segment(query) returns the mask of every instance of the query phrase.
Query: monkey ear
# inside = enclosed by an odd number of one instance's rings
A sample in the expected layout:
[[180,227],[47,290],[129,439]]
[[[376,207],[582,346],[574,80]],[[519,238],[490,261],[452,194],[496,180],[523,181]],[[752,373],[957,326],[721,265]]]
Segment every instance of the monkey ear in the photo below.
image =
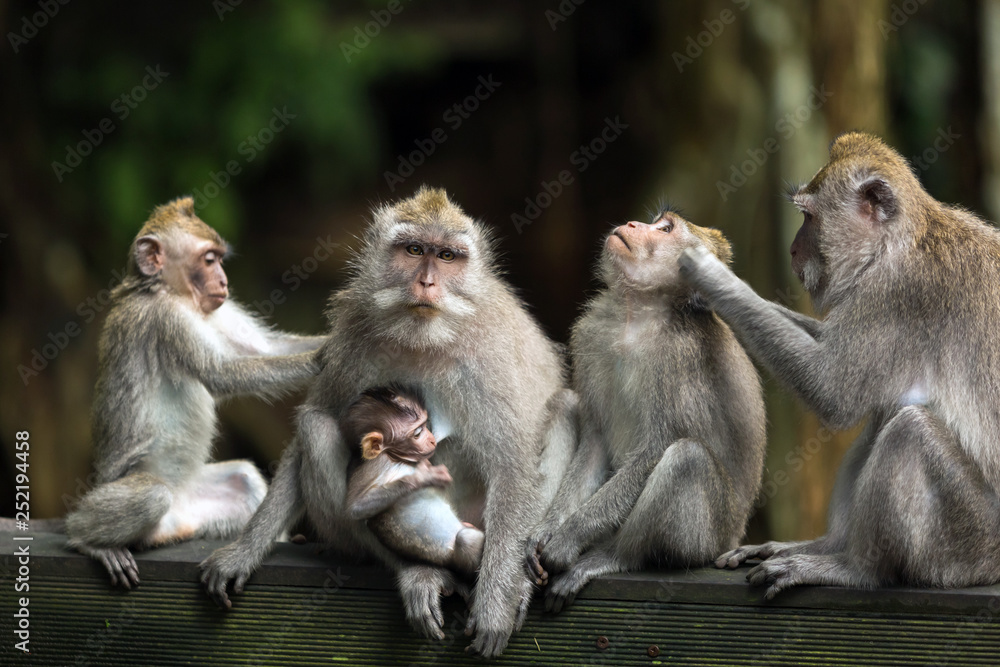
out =
[[382,434],[377,431],[373,431],[364,435],[361,441],[362,458],[366,460],[374,459],[380,455],[384,446],[384,439]]
[[879,177],[873,177],[863,182],[858,189],[860,200],[861,214],[873,222],[883,223],[895,216],[898,208],[897,198],[887,181]]
[[164,256],[163,247],[159,239],[154,236],[147,235],[136,240],[134,254],[136,264],[143,275],[148,276],[152,276],[157,274],[162,270],[164,262]]

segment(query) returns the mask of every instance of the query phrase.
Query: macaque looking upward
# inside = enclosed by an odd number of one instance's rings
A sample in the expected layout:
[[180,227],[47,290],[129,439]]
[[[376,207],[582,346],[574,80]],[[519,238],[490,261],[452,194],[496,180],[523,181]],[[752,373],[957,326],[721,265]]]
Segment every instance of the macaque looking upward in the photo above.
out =
[[485,533],[459,520],[452,507],[438,489],[451,483],[452,479],[445,465],[431,465],[429,460],[438,445],[428,425],[428,414],[416,392],[396,386],[368,389],[350,406],[342,423],[348,442],[360,443],[361,462],[350,476],[347,493],[347,508],[352,520],[367,520],[368,526],[383,545],[404,558],[431,563],[471,575],[479,568]]

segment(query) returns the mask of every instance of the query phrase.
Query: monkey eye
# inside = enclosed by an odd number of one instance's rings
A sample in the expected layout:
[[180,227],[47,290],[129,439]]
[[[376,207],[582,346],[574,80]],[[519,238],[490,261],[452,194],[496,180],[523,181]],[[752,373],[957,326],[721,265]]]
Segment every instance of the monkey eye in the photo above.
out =
[[423,249],[420,245],[416,244],[411,244],[406,247],[406,252],[413,256],[419,256],[423,254]]
[[208,251],[204,257],[205,262],[210,265],[217,261],[221,261],[217,254],[213,251]]
[[663,232],[668,233],[672,232],[674,228],[674,223],[671,221],[666,221],[664,225],[658,229]]
[[813,215],[808,211],[803,211],[804,221],[804,223],[811,223],[813,219]]
[[418,438],[422,433],[423,431],[423,427],[421,426],[416,428],[412,434],[414,438]]
[[455,259],[456,255],[453,251],[446,249],[438,253],[438,257],[444,261],[449,262]]

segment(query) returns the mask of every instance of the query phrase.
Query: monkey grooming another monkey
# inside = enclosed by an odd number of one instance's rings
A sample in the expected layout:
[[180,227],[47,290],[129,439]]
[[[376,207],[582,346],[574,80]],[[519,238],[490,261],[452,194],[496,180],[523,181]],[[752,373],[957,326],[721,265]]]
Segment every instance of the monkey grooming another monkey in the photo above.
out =
[[593,577],[654,564],[685,567],[707,564],[722,550],[735,547],[742,536],[760,486],[766,445],[764,401],[758,374],[731,331],[678,275],[677,258],[686,248],[702,247],[723,265],[731,258],[730,246],[719,231],[695,226],[671,210],[663,210],[648,224],[629,222],[616,228],[605,240],[599,274],[606,287],[590,301],[572,331],[573,382],[579,401],[565,402],[562,429],[578,424],[580,445],[548,514],[527,545],[528,568],[539,584],[547,584],[546,609],[560,611]]
[[846,428],[866,419],[864,431],[847,453],[839,471],[829,509],[828,534],[814,541],[743,546],[718,557],[717,567],[736,567],[750,558],[765,559],[747,575],[751,585],[766,586],[767,599],[795,585],[834,585],[868,588],[890,584],[951,587],[1000,583],[1000,344],[1000,233],[971,213],[936,201],[924,190],[902,156],[872,135],[848,132],[832,142],[829,162],[790,198],[805,217],[791,247],[791,265],[824,318],[821,322],[762,299],[715,257],[694,248],[679,259],[682,273],[733,329],[752,355],[788,386],[831,428]]
[[563,371],[555,345],[549,341],[497,270],[487,227],[467,216],[442,190],[422,187],[413,197],[375,209],[345,287],[330,297],[330,337],[321,351],[321,370],[299,415],[296,439],[286,450],[265,499],[237,541],[216,551],[202,563],[202,580],[208,592],[220,605],[229,606],[229,583],[237,594],[281,533],[304,511],[322,539],[354,554],[374,556],[395,571],[406,614],[412,625],[425,636],[444,639],[441,596],[464,591],[464,583],[448,568],[404,560],[380,543],[364,523],[350,519],[345,500],[349,465],[357,444],[346,441],[341,416],[364,389],[396,383],[420,387],[439,439],[434,460],[446,465],[454,482],[441,490],[462,520],[484,528],[485,537],[466,632],[474,635],[470,651],[489,658],[498,655],[525,618],[534,588],[520,555],[529,530],[541,517],[559,483],[576,443],[569,437],[542,438],[548,400],[563,389]]
[[91,413],[98,484],[80,500],[65,522],[69,546],[102,562],[114,583],[129,588],[139,583],[138,569],[129,547],[146,548],[186,539],[232,537],[242,528],[264,497],[267,484],[253,464],[245,460],[209,463],[212,442],[217,430],[216,399],[248,394],[270,399],[305,383],[318,369],[314,359],[323,338],[284,334],[267,328],[228,299],[228,284],[222,263],[228,247],[223,239],[194,214],[192,198],[186,197],[157,208],[132,243],[125,280],[112,292],[112,303],[99,343],[99,374]]
[[428,414],[415,390],[396,387],[368,389],[349,408],[343,420],[343,431],[347,442],[358,444],[363,462],[351,474],[348,484],[346,505],[352,519],[367,520],[368,527],[385,546],[403,557],[451,568],[468,575],[474,574],[480,563],[484,536],[478,529],[459,520],[446,498],[437,490],[453,482],[445,465],[430,465],[429,459],[434,453],[437,444],[428,424]]

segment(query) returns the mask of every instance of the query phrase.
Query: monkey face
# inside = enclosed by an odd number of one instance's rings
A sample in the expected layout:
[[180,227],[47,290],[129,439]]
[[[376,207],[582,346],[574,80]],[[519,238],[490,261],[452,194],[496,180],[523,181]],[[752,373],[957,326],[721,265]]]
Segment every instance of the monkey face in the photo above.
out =
[[179,246],[181,257],[177,258],[183,268],[184,283],[201,312],[207,315],[219,308],[228,298],[228,282],[223,266],[225,250],[213,241],[201,239],[188,235],[186,241]]
[[687,290],[678,272],[677,259],[685,248],[703,244],[724,261],[729,259],[729,245],[718,231],[694,225],[672,211],[662,211],[648,224],[632,221],[615,228],[606,240],[602,260],[602,271],[608,284],[621,284],[633,290],[671,291],[675,289]]
[[444,346],[456,338],[467,320],[475,311],[473,298],[476,276],[471,267],[474,259],[467,244],[457,235],[405,225],[387,250],[388,258],[379,282],[384,286],[374,294],[374,303],[383,326],[381,332],[404,344],[419,348]]
[[386,453],[395,460],[416,463],[429,458],[436,449],[436,440],[429,427],[427,412],[421,409],[417,420],[400,421],[392,425],[390,432],[392,433],[391,440],[385,447]]

